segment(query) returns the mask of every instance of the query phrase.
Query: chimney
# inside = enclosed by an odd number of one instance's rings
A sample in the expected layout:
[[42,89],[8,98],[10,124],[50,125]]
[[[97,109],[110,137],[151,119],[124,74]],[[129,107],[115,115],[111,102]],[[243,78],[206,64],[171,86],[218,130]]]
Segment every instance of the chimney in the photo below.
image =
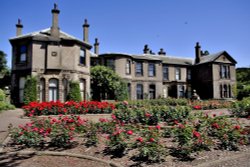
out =
[[99,45],[98,38],[95,38],[94,48],[94,52],[97,56],[99,53]]
[[59,33],[58,20],[58,16],[60,12],[60,10],[58,10],[58,8],[57,4],[54,4],[54,9],[51,10],[52,14],[52,23],[51,32],[51,36],[56,37],[60,38],[59,37]]
[[88,33],[89,29],[89,25],[87,21],[87,19],[84,20],[83,30],[84,32],[83,31],[84,34],[83,41],[87,43],[89,42],[89,31]]
[[143,53],[145,54],[149,54],[150,52],[150,50],[147,44],[145,45],[144,46]]
[[22,26],[21,21],[22,20],[18,19],[18,23],[16,25],[16,36],[18,36],[22,35],[22,31],[23,25]]
[[163,48],[162,47],[158,53],[160,55],[166,55],[166,51],[165,53]]
[[200,47],[199,42],[197,42],[195,48],[195,62],[196,64],[200,62],[201,56],[201,45]]

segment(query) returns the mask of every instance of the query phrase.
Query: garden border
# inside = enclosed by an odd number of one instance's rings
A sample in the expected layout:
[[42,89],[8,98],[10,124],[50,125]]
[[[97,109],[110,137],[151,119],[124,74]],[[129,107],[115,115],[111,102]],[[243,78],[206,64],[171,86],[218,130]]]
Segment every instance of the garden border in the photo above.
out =
[[104,163],[112,167],[123,167],[123,166],[114,162],[107,160],[105,160],[91,156],[87,155],[77,154],[64,152],[46,151],[23,151],[9,152],[5,152],[3,151],[4,147],[10,140],[11,139],[9,135],[0,146],[0,153],[5,153],[7,155],[34,155],[41,156],[45,155],[52,156],[66,156],[73,157],[77,158],[90,160],[99,162]]

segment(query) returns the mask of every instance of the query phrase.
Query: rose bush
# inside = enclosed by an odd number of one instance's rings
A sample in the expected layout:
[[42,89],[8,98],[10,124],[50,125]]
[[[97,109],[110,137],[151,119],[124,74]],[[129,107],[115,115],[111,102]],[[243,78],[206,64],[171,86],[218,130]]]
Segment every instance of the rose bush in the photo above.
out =
[[61,114],[65,115],[70,114],[82,114],[91,113],[95,114],[106,113],[110,113],[115,109],[115,105],[112,103],[104,102],[90,101],[86,101],[78,102],[70,101],[63,103],[59,101],[53,102],[55,101],[50,101],[52,102],[41,102],[43,103],[36,102],[32,102],[22,107],[24,109],[25,113],[26,116],[30,116],[49,115],[57,115]]

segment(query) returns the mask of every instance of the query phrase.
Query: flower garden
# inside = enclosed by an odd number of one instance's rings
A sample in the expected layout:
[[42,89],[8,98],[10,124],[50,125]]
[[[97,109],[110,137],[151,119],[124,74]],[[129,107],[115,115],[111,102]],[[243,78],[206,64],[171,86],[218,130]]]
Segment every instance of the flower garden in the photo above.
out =
[[[200,110],[205,109],[223,108],[233,106],[232,113],[234,113],[250,103],[245,102],[245,106],[235,103],[213,101],[201,102],[190,102],[185,99],[159,99],[155,100],[146,100],[138,101],[110,103],[106,102],[81,102],[77,103],[72,101],[64,103],[56,102],[41,103],[33,102],[28,105],[23,107],[26,116],[31,117],[32,121],[26,124],[10,130],[12,141],[12,146],[38,150],[46,148],[61,148],[73,151],[78,147],[78,153],[85,154],[90,154],[104,159],[108,157],[116,159],[118,163],[129,166],[139,163],[147,163],[156,164],[167,163],[169,157],[175,158],[179,160],[189,160],[194,159],[197,154],[216,150],[225,151],[232,151],[239,150],[243,147],[249,145],[249,135],[250,131],[249,126],[242,124],[238,117],[222,116],[216,114],[210,115]],[[97,114],[110,113],[110,119],[100,117],[98,122],[93,122],[83,117],[86,113]],[[244,118],[250,116],[244,113]],[[41,115],[47,115],[47,117],[38,117]],[[125,156],[126,162],[122,162]],[[246,107],[244,111],[249,112]],[[96,150],[88,152],[85,150]]]

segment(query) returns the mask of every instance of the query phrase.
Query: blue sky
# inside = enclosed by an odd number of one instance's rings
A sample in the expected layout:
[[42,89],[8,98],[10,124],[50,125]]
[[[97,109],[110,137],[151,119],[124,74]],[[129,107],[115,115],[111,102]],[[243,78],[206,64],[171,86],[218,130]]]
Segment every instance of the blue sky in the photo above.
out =
[[30,0],[5,0],[0,2],[1,9],[0,12],[0,50],[4,51],[8,56],[8,64],[11,65],[11,46],[8,39],[15,36],[16,32],[15,23],[19,17],[24,25],[23,34],[36,31],[50,27],[52,20],[51,10],[53,7],[53,3],[57,3],[61,12],[59,16],[59,25],[61,30],[82,40],[82,25],[86,17],[90,25],[90,32],[89,37],[92,44],[94,43],[94,38],[98,37],[100,44],[100,53],[113,52],[136,54],[141,54],[145,44],[149,45],[150,49],[157,53],[163,47],[167,54],[173,56],[194,58],[194,47],[196,42],[199,41],[203,50],[207,50],[211,53],[215,53],[220,51],[225,50],[238,62],[237,67],[250,67],[249,55],[250,53],[250,0],[122,0],[53,0],[42,0],[38,1]]

